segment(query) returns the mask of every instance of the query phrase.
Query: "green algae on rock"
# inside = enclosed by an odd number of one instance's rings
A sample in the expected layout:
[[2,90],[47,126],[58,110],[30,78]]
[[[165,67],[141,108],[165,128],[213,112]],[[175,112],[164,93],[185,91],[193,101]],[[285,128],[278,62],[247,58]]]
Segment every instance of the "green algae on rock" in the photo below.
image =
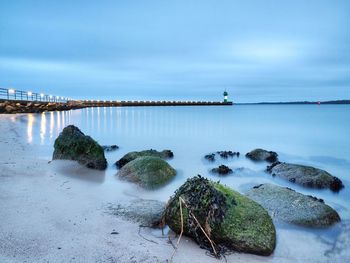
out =
[[78,128],[73,125],[68,125],[70,126],[65,127],[58,137],[55,141],[54,146],[53,160],[57,159],[72,160],[77,161],[81,164],[93,169],[103,170],[107,168],[107,162],[105,157],[103,148],[94,140],[90,137],[85,135]]
[[164,159],[169,159],[173,157],[174,156],[172,151],[170,150],[157,151],[152,149],[148,150],[140,151],[136,151],[130,152],[125,155],[119,160],[115,163],[118,168],[121,168],[129,162],[139,157],[149,156],[154,157],[158,157]]
[[194,220],[194,215],[208,235],[220,251],[220,247],[226,247],[236,251],[261,255],[269,255],[274,251],[276,242],[276,232],[272,220],[265,209],[256,202],[221,184],[211,181],[200,176],[197,176],[187,180],[176,192],[174,196],[170,199],[164,214],[165,223],[176,233],[181,233],[180,197],[185,201],[188,207],[182,206],[184,227],[184,234],[190,236],[203,247],[211,250],[211,247],[207,239]]
[[159,188],[161,186],[165,184],[172,178],[176,175],[176,171],[164,160],[158,157],[144,156],[135,159],[129,162],[125,165],[119,170],[117,175],[121,178],[131,182],[134,182],[144,188],[151,189]]
[[270,184],[264,184],[255,187],[249,191],[246,195],[267,209],[273,218],[290,223],[310,227],[325,227],[330,226],[340,221],[340,217],[336,211],[328,205],[324,204],[323,200],[311,196],[307,196],[288,188]]

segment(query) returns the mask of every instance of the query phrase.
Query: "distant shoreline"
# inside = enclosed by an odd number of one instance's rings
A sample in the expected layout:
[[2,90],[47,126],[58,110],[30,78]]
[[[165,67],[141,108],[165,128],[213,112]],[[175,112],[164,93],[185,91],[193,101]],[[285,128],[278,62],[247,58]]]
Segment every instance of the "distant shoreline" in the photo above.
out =
[[319,104],[338,104],[336,105],[343,104],[350,104],[350,100],[334,100],[330,101],[305,101],[287,102],[266,102],[248,103],[234,103],[234,105],[300,105]]

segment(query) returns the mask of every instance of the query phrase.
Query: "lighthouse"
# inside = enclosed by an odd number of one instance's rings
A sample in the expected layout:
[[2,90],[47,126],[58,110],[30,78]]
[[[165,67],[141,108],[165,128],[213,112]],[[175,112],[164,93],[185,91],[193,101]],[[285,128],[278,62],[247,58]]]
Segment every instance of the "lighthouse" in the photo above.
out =
[[228,101],[228,92],[225,90],[223,94],[224,98],[224,103],[227,103]]

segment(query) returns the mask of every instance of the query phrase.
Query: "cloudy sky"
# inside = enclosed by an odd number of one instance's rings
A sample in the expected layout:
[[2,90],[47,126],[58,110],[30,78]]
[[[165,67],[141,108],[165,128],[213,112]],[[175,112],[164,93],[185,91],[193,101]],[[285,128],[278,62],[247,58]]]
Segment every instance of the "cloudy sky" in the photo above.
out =
[[175,99],[221,100],[223,92],[226,88],[234,102],[310,100],[350,99],[350,0],[226,0],[121,0],[99,1],[77,0],[73,1],[27,0],[0,1],[0,86],[84,99],[162,99],[170,100]]

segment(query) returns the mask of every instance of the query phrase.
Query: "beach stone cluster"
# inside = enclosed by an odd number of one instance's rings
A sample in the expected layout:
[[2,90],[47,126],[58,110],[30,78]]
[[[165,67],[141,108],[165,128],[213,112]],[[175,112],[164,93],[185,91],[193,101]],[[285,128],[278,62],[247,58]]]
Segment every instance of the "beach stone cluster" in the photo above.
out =
[[66,160],[72,160],[77,161],[81,164],[89,168],[100,170],[105,170],[107,167],[107,161],[104,154],[104,149],[94,140],[89,136],[86,135],[82,132],[74,125],[66,126],[55,141],[54,146],[53,160],[61,159]]
[[44,102],[28,102],[8,101],[2,101],[4,102],[0,102],[0,113],[14,114],[17,113],[41,113],[47,111],[63,111],[68,110],[79,109],[84,108],[83,104],[77,103],[79,102],[66,103]]
[[278,161],[278,155],[277,153],[272,151],[268,151],[263,149],[257,148],[259,149],[252,150],[252,151],[247,153],[246,156],[248,158],[254,161],[266,161],[272,163]]
[[265,209],[254,201],[223,185],[204,178],[200,176],[196,176],[186,181],[175,193],[175,194],[169,201],[164,214],[165,223],[175,232],[179,234],[182,228],[181,222],[180,201],[181,197],[185,202],[182,206],[183,226],[184,234],[193,238],[197,243],[213,252],[210,243],[198,225],[197,220],[210,238],[217,245],[216,250],[220,252],[220,247],[223,246],[241,252],[251,253],[261,255],[270,255],[274,250],[276,242],[276,233],[274,225],[271,218]]

